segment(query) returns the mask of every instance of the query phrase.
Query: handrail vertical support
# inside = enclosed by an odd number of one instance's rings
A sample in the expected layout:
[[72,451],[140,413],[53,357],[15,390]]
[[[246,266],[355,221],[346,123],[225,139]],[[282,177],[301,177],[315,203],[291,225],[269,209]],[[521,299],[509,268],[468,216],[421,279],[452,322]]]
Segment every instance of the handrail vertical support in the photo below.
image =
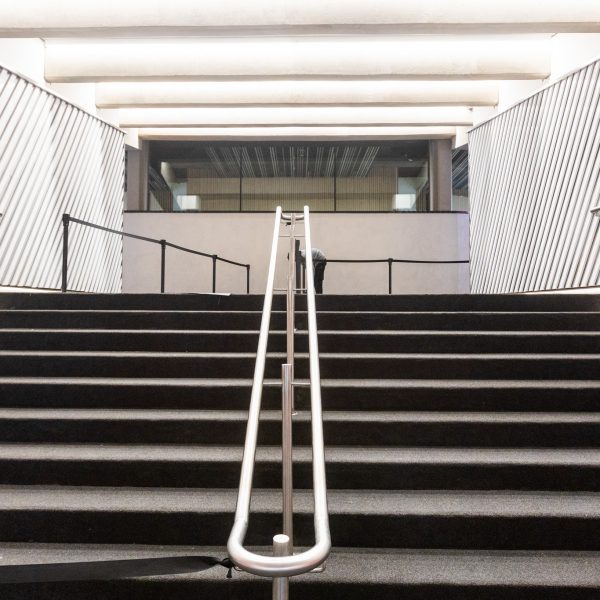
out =
[[160,240],[161,252],[161,270],[160,289],[160,293],[164,293],[165,291],[166,262],[166,240],[162,239]]
[[67,292],[68,268],[68,257],[69,235],[69,229],[70,215],[66,213],[62,215],[63,233],[63,241],[62,264],[62,273],[61,292]]
[[212,293],[216,293],[216,275],[217,259],[217,255],[212,255]]
[[[289,244],[288,261],[288,268],[286,298],[287,326],[286,335],[287,338],[286,359],[287,364],[290,365],[291,375],[291,381],[294,381],[294,366],[295,362],[294,357],[295,305],[294,287],[295,285],[296,263],[295,257],[296,247],[295,233],[296,223],[296,216],[293,212],[290,216]],[[295,403],[293,386],[290,392],[292,411],[294,411]]]
[[[273,577],[272,596],[272,600],[288,600],[289,596],[289,577]],[[283,534],[278,534],[273,537],[273,555],[279,557],[284,556],[288,556],[291,554],[290,541],[287,535]]]
[[392,292],[392,271],[393,261],[392,257],[387,259],[388,263],[388,292],[391,296]]
[[293,391],[292,366],[289,364],[282,364],[282,482],[283,504],[283,532],[289,539],[289,553],[293,553],[293,479],[292,440],[292,397]]
[[296,274],[295,279],[295,283],[297,290],[303,287],[301,276],[301,265],[302,263],[300,251],[300,241],[296,239],[295,244],[295,248],[294,252],[295,260],[295,272]]
[[250,264],[247,264],[246,267],[246,282],[247,294],[250,294]]

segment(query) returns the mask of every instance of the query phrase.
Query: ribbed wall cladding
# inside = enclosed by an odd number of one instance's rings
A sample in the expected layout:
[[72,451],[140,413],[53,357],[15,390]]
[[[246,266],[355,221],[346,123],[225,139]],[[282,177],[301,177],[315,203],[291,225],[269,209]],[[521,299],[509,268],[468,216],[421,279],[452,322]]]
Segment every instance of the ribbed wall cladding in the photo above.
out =
[[[122,229],[124,165],[124,133],[27,80],[0,66],[0,213],[4,214],[0,220],[0,285],[59,289],[61,280],[62,232],[61,217],[64,213],[108,227]],[[68,289],[95,292],[120,292],[122,277],[122,244],[121,237],[71,224]]]
[[471,223],[471,288],[473,293],[500,293],[593,286],[600,284],[600,220],[590,215],[590,209],[600,203],[600,60],[571,74],[471,131],[469,140]]

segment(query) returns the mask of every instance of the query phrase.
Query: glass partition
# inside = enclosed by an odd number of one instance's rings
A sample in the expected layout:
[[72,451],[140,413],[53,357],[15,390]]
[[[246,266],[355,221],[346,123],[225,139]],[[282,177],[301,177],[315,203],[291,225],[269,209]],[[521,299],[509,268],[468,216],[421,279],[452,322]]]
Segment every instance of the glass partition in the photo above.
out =
[[315,143],[259,143],[229,144],[213,142],[188,142],[150,141],[150,156],[148,209],[159,211],[244,211],[271,211],[280,203],[285,210],[301,210],[305,204],[313,211],[357,211],[364,212],[425,211],[429,209],[428,141],[376,142],[337,144]]

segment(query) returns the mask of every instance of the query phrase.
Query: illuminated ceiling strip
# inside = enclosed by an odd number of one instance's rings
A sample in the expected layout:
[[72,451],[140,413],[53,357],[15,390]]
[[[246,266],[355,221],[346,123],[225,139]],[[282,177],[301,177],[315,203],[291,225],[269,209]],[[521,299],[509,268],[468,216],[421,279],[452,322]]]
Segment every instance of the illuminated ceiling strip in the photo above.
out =
[[368,36],[281,38],[200,39],[193,41],[133,41],[87,42],[50,41],[45,44],[45,77],[50,82],[143,80],[189,80],[326,79],[425,79],[541,79],[550,75],[550,38],[484,39],[461,38],[456,40]]
[[167,2],[149,2],[145,0],[107,0],[92,3],[79,0],[62,0],[58,3],[45,0],[23,0],[0,3],[0,33],[33,37],[171,35],[221,34],[231,32],[240,34],[290,32],[355,32],[359,31],[423,33],[437,34],[451,32],[566,32],[599,31],[600,7],[594,0],[571,0],[567,2],[540,2],[536,0],[504,0],[500,2],[429,0],[414,2],[400,2],[396,0],[346,0],[334,3],[317,0],[221,0],[209,2],[174,0]]
[[221,127],[272,126],[304,126],[323,125],[327,126],[408,125],[471,125],[473,121],[472,111],[465,107],[283,107],[263,108],[247,107],[243,108],[183,108],[179,109],[167,108],[157,109],[153,108],[123,109],[119,110],[119,120],[121,127],[188,127],[217,126]]
[[[454,137],[456,133],[456,128],[448,126],[427,126],[425,127],[274,127],[220,128],[216,127],[200,128],[143,128],[139,130],[139,138],[151,140],[167,139],[176,140],[222,140],[226,141],[245,140],[251,141],[276,140],[316,140],[330,140],[334,141],[349,140],[376,140],[427,139],[448,139]],[[333,161],[330,156],[327,163],[331,165],[331,174],[333,171]]]

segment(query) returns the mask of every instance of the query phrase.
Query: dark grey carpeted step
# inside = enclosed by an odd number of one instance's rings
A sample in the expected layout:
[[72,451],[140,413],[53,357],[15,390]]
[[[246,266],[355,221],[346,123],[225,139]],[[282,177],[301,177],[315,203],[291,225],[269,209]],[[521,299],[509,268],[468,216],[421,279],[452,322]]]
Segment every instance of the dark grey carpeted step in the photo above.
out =
[[[375,597],[379,600],[396,600],[400,596],[407,600],[439,599],[450,600],[589,600],[600,585],[600,552],[443,550],[346,548],[334,547],[323,573],[293,577],[290,583],[290,596],[315,600],[330,600],[334,593],[353,600]],[[251,598],[270,599],[271,581],[235,571],[232,579],[226,579],[222,568],[214,568],[200,573],[149,578],[145,577],[107,582],[83,582],[19,585],[3,585],[2,593],[3,600],[22,600],[26,598],[64,598],[71,597],[101,600],[112,598],[127,598],[131,600],[163,600],[174,595],[180,600],[207,598],[218,600],[247,600]],[[184,555],[224,556],[224,548],[220,546],[183,546],[44,544],[2,543],[0,552],[6,564],[22,564],[26,562],[108,560]],[[257,552],[269,555],[270,547],[256,547]]]
[[[600,449],[500,448],[480,448],[372,447],[366,448],[329,446],[326,451],[327,482],[330,489],[477,489],[572,490],[600,491]],[[146,444],[20,444],[0,444],[0,483],[7,484],[203,487],[238,487],[242,447]],[[281,485],[281,447],[258,447],[254,483],[255,487],[277,487]],[[294,486],[300,489],[312,489],[311,447],[297,447],[294,452]]]
[[[484,413],[462,412],[353,412],[324,412],[324,432],[327,445],[391,446],[496,447],[600,447],[600,413]],[[0,409],[0,442],[73,443],[102,443],[243,444],[247,423],[247,411],[64,409]],[[277,411],[262,411],[258,443],[265,445],[275,445],[281,442],[281,413]],[[293,439],[295,444],[308,446],[312,442],[310,413],[305,411],[295,415],[293,423]]]
[[[213,311],[209,310],[189,311],[112,310],[6,310],[0,312],[0,328],[85,329],[129,329],[142,330],[146,329],[171,330],[201,330],[210,329],[214,330],[235,329],[256,331],[260,328],[261,311]],[[272,329],[285,329],[285,313],[274,311],[271,322]]]
[[[593,379],[600,378],[600,354],[436,354],[430,353],[400,354],[377,354],[373,353],[333,354],[321,353],[320,358],[321,375],[326,378],[349,378],[382,379],[401,378],[420,379],[429,377],[433,374],[441,378],[474,379]],[[296,371],[299,377],[306,377],[308,373],[308,364],[301,353],[297,362]]]
[[[335,551],[326,574],[300,577],[295,592],[313,600],[335,596],[422,599],[590,598],[599,588],[598,554],[581,552],[600,549],[600,451],[598,447],[600,302],[598,297],[503,296],[318,297],[325,439],[333,543],[350,546],[338,560]],[[2,299],[0,317],[0,483],[19,488],[0,488],[0,540],[223,545],[232,524],[262,296],[100,296],[52,294]],[[165,598],[270,598],[270,583],[240,574],[233,589],[220,570],[194,576],[170,577],[101,584],[90,583],[7,588],[14,597]],[[280,365],[284,356],[269,355],[260,437],[255,476],[256,497],[247,541],[266,545],[281,526],[281,474],[278,418]],[[312,544],[312,471],[308,414],[300,413],[295,424],[294,472],[297,544]],[[284,297],[275,298],[270,351],[283,351]],[[307,377],[305,312],[297,317],[297,379]],[[308,389],[296,389],[298,409],[308,408]],[[305,310],[305,297],[297,298],[297,308]]]
[[[193,294],[136,294],[50,293],[43,294],[31,293],[6,293],[0,295],[0,309],[12,309],[83,310],[154,310],[158,311],[197,310],[211,310],[215,311],[230,310],[257,310],[262,311],[264,300],[264,295]],[[281,310],[285,309],[285,296],[275,297],[273,305]],[[240,267],[240,278],[243,272]]]
[[[591,354],[394,354],[322,353],[319,358],[321,374],[323,378],[341,378],[390,379],[400,378],[419,379],[429,377],[433,374],[440,378],[475,379],[600,379],[600,355]],[[233,373],[248,378],[254,374],[255,357],[253,353],[222,353],[100,352],[39,351],[0,351],[0,376],[81,377],[141,377],[151,374],[156,377],[228,377]],[[265,377],[276,378],[281,372],[281,364],[286,360],[283,353],[268,354]],[[308,377],[308,356],[298,352],[295,366],[297,377]]]
[[[481,353],[557,353],[600,353],[600,332],[490,332],[424,331],[420,332],[392,331],[322,331],[318,334],[320,352],[369,352],[384,353],[388,352]],[[106,351],[115,350],[181,352],[255,352],[258,344],[258,331],[228,330],[224,331],[212,330],[162,330],[48,329],[0,329],[0,347],[4,349],[27,350],[95,350]],[[286,350],[286,336],[284,331],[275,331],[270,334],[268,351],[282,352]],[[295,347],[298,352],[308,352],[307,332],[296,332]]]
[[[317,309],[322,310],[340,310],[361,311],[365,310],[450,311],[524,311],[600,311],[600,295],[565,294],[529,295],[516,294],[482,295],[471,294],[391,295],[325,295],[317,296]],[[33,308],[63,309],[154,310],[262,310],[264,297],[259,295],[195,294],[111,294],[51,293],[41,294],[24,292],[20,293],[5,293],[0,296],[0,308],[24,309]],[[276,293],[273,304],[275,308],[282,310],[285,306],[285,296]],[[296,295],[296,304],[299,311],[306,308],[306,295]],[[240,277],[244,276],[241,268]]]
[[[423,380],[400,379],[388,380],[322,379],[323,407],[330,410],[431,410],[518,411],[600,411],[600,382],[592,380]],[[201,409],[239,410],[248,408],[252,383],[251,379],[141,378],[70,378],[2,377],[0,381],[0,407],[144,408]],[[275,379],[268,379],[263,392],[263,407],[267,409],[279,408],[281,404],[281,384]],[[310,395],[307,388],[296,388],[296,399],[300,408],[309,409]]]
[[[342,546],[360,547],[435,548],[529,550],[600,550],[600,495],[587,493],[507,492],[354,491],[332,490],[328,496],[331,536]],[[0,488],[0,528],[5,541],[21,542],[30,540],[40,542],[106,543],[179,544],[225,545],[230,529],[237,496],[236,490],[148,489],[11,487]],[[268,544],[280,527],[281,496],[279,490],[258,490],[253,494],[251,517],[246,541],[247,545]],[[298,491],[294,497],[294,538],[297,545],[310,545],[314,541],[312,491]]]
[[[355,312],[319,311],[317,317],[318,326],[322,330],[332,329],[361,330],[409,330],[526,331],[600,331],[600,312],[411,312],[371,311]],[[142,329],[213,329],[220,330],[243,329],[259,330],[261,311],[216,311],[212,310],[186,311],[159,311],[91,310],[87,311],[67,310],[0,310],[0,328],[55,328]],[[285,329],[285,312],[274,311],[271,318],[271,329]],[[298,312],[296,316],[296,326],[301,329],[307,329],[306,313]]]

